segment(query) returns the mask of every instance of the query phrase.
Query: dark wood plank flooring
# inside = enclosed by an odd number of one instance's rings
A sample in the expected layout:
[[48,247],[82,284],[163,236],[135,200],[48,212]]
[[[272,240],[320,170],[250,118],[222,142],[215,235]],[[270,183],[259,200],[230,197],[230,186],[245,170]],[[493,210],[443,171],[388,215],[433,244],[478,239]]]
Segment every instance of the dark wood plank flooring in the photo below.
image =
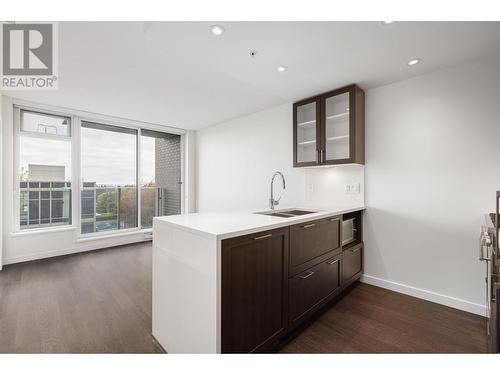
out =
[[480,316],[366,284],[358,283],[354,288],[305,329],[292,341],[280,351],[284,353],[486,353],[487,348],[486,333],[486,319]]
[[39,261],[5,266],[0,273],[0,353],[153,353],[161,350],[153,341],[151,335],[151,243],[143,243]]
[[[143,243],[39,261],[6,266],[0,273],[0,353],[157,353],[162,351],[151,337],[151,243]],[[284,353],[481,353],[486,351],[485,319],[475,315],[364,284],[359,284],[280,351]]]

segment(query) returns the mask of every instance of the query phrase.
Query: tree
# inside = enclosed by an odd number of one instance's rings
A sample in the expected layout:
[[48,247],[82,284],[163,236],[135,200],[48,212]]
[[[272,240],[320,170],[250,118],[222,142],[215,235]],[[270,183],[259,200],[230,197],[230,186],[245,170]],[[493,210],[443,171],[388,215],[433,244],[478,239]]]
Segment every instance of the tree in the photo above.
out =
[[96,212],[103,215],[116,215],[117,213],[116,195],[115,191],[106,191],[101,193],[97,196],[96,205]]
[[153,218],[156,214],[155,210],[156,206],[155,202],[156,196],[156,190],[155,183],[153,181],[149,182],[143,183],[141,191],[141,222],[144,227],[151,227]]
[[126,228],[135,227],[136,223],[137,209],[136,210],[137,202],[137,191],[136,187],[122,187],[120,195],[120,228]]

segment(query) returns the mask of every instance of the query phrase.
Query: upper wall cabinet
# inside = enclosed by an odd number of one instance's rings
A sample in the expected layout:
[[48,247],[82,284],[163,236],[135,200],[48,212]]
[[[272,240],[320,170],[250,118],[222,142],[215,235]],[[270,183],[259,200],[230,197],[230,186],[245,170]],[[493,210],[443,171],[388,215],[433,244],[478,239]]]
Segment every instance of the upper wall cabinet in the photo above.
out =
[[354,163],[359,164],[364,164],[364,92],[354,84],[324,94],[295,103],[293,107],[293,137],[294,167],[300,167]]

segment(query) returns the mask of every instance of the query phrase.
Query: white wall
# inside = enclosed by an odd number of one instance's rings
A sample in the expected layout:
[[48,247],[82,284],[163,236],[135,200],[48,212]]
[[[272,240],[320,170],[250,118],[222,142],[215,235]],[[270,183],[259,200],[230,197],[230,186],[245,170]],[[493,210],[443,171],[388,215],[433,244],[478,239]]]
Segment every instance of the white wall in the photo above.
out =
[[[279,169],[285,176],[287,185],[280,206],[295,205],[303,206],[305,202],[304,191],[305,177],[303,171],[293,168],[291,147],[292,143],[292,134],[291,130],[292,116],[291,106],[287,104],[221,124],[209,127],[197,132],[197,208],[199,212],[262,208],[268,207],[270,177]],[[281,188],[277,182],[276,191],[278,195]]]
[[2,143],[3,137],[3,114],[2,107],[3,97],[4,96],[0,95],[0,270],[2,269],[3,263],[3,220],[2,216],[3,208],[3,200],[2,198],[3,192],[3,141]]
[[447,69],[368,91],[366,97],[366,202],[368,209],[365,218],[365,281],[429,299],[477,313],[484,313],[485,295],[485,265],[478,261],[478,234],[483,215],[494,210],[495,191],[500,189],[500,58],[490,58]]
[[[333,167],[313,168],[305,170],[305,195],[306,207],[357,207],[364,206],[364,165],[345,165],[343,166]],[[359,193],[354,193],[346,194],[344,190],[346,184],[359,184],[360,189]]]
[[[199,212],[208,211],[239,210],[246,209],[267,209],[270,192],[270,179],[274,172],[279,170],[285,175],[287,187],[285,191],[281,191],[280,181],[275,180],[275,191],[277,196],[282,194],[282,199],[279,207],[344,207],[348,205],[360,206],[364,204],[363,186],[364,182],[363,166],[345,166],[313,169],[293,168],[292,139],[292,104],[286,104],[221,124],[205,128],[197,132],[197,180],[197,208]],[[360,195],[344,195],[344,183],[360,183],[362,187]]]

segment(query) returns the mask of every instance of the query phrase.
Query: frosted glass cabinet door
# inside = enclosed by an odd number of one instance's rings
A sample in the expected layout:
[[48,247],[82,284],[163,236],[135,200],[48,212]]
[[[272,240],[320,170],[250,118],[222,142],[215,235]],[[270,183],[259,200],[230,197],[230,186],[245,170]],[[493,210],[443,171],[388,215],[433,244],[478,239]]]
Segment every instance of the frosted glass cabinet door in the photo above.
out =
[[365,144],[364,125],[364,91],[357,86],[353,84],[294,103],[293,108],[293,167],[308,167],[330,165],[353,164],[365,164],[364,151]]
[[325,112],[324,125],[325,129],[324,152],[323,161],[330,161],[350,158],[350,116],[350,92],[345,92],[334,96],[326,97],[325,100]]
[[294,149],[295,165],[300,166],[315,165],[318,161],[318,129],[319,101],[315,99],[305,102],[296,104],[294,112]]

